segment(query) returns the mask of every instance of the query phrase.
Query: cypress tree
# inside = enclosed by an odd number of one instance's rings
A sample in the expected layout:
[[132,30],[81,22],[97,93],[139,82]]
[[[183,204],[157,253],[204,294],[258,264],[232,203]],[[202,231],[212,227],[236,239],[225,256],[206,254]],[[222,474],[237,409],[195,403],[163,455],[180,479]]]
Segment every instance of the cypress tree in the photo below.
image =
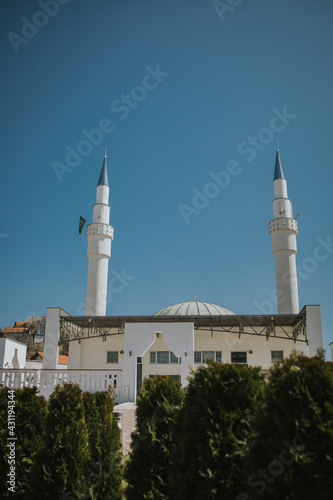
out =
[[259,368],[250,368],[239,365],[217,363],[210,361],[208,367],[200,367],[193,375],[187,387],[183,410],[180,415],[178,440],[180,444],[177,450],[177,458],[173,478],[173,487],[176,493],[175,497],[182,500],[207,499],[235,499],[239,489],[239,483],[242,471],[244,467],[248,444],[252,431],[252,422],[256,401],[259,395],[264,380]]
[[[30,497],[30,489],[32,469],[34,458],[40,447],[42,436],[42,430],[45,417],[47,404],[45,398],[37,395],[37,387],[29,388],[25,388],[13,390],[14,398],[9,400],[15,403],[8,405],[10,389],[6,388],[0,389],[0,420],[1,424],[0,439],[0,443],[2,452],[0,459],[0,494],[1,498],[5,498],[13,496],[13,492],[9,491],[8,476],[10,465],[15,466],[15,498],[20,499],[26,499]],[[15,427],[13,427],[13,433],[16,438],[16,441],[8,441],[10,427],[9,429],[7,425],[8,413],[9,408],[14,411]],[[10,458],[8,444],[14,442],[14,461]]]
[[45,424],[45,431],[43,437],[43,446],[37,457],[35,470],[34,485],[34,498],[57,499],[86,498],[85,475],[89,454],[88,434],[84,417],[84,409],[82,391],[78,385],[65,384],[62,386],[58,385],[49,398],[48,411]]
[[116,418],[113,412],[113,400],[109,392],[100,392],[93,394],[87,392],[83,395],[85,410],[85,418],[88,430],[90,458],[87,466],[86,479],[86,483],[91,495],[94,500],[122,499],[122,458],[120,438],[120,434]]
[[137,397],[137,417],[136,430],[132,435],[132,451],[129,456],[125,475],[127,482],[126,496],[127,500],[138,500],[142,499],[163,500],[173,498],[170,483],[170,473],[174,451],[174,425],[176,409],[183,403],[183,391],[179,382],[174,381],[171,377],[157,377],[153,379],[146,379]]
[[290,358],[278,364],[271,369],[267,385],[264,392],[262,405],[258,410],[255,422],[255,435],[247,461],[246,492],[239,496],[239,500],[256,499],[295,499],[312,498],[318,500],[326,500],[331,497],[333,488],[333,372],[320,354],[312,359],[299,354],[293,354]]

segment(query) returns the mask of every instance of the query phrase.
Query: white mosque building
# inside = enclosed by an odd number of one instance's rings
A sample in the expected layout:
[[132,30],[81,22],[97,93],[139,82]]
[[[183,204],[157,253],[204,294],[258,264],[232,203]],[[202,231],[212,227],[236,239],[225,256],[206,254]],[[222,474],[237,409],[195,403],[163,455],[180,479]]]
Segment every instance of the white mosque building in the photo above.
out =
[[[191,370],[207,363],[208,358],[223,363],[240,363],[267,369],[275,362],[289,356],[294,349],[308,356],[316,355],[317,349],[323,347],[320,305],[307,305],[299,309],[296,266],[296,248],[297,223],[292,212],[292,205],[287,193],[287,184],[277,147],[274,180],[273,218],[269,223],[269,233],[272,238],[272,249],[275,257],[278,315],[238,315],[219,305],[198,301],[178,303],[167,307],[150,316],[106,316],[108,268],[114,231],[110,223],[109,189],[106,153],[97,187],[96,202],[93,209],[93,221],[87,228],[89,266],[85,316],[71,316],[60,308],[48,308],[47,313],[43,368],[44,375],[48,374],[50,387],[59,382],[59,372],[56,371],[61,330],[70,340],[67,380],[73,380],[90,390],[111,387],[119,391],[126,391],[126,399],[133,402],[144,378],[159,375],[172,377],[186,386]],[[61,380],[66,380],[66,371],[61,370]]]

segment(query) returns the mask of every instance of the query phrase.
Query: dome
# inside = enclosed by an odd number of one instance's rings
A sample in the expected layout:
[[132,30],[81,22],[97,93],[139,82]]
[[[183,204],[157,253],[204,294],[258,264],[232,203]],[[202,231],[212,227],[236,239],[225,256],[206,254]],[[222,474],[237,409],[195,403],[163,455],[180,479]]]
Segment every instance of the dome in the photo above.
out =
[[191,301],[193,302],[184,302],[175,304],[167,307],[161,310],[154,314],[154,316],[217,316],[234,315],[233,312],[221,306],[210,303],[204,302]]

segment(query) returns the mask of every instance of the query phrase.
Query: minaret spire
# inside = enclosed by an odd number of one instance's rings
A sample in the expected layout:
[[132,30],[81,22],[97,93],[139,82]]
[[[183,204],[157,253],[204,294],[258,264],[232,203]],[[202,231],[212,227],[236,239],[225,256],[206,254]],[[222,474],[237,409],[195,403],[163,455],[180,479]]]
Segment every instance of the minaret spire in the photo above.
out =
[[107,168],[107,145],[105,148],[105,154],[101,172],[98,183],[98,187],[100,185],[104,185],[109,186]]
[[283,170],[281,161],[279,153],[278,143],[278,139],[276,139],[276,157],[275,164],[274,177],[274,181],[277,179],[285,179],[284,171]]
[[297,221],[293,218],[291,201],[289,200],[287,192],[287,182],[282,168],[277,141],[276,159],[275,163],[274,180],[273,220],[269,221],[269,233],[272,238],[272,249],[275,257],[276,277],[278,312],[280,314],[298,314],[299,307],[296,260],[297,247],[296,242],[296,235],[298,231]]
[[109,186],[107,168],[107,150],[105,147],[105,155],[97,187],[96,198],[96,203],[93,209],[93,223],[87,226],[88,250],[88,256],[89,260],[86,307],[86,315],[99,316],[106,316],[108,272],[108,264],[111,254],[111,242],[115,233],[113,227],[109,225],[110,212],[109,199]]

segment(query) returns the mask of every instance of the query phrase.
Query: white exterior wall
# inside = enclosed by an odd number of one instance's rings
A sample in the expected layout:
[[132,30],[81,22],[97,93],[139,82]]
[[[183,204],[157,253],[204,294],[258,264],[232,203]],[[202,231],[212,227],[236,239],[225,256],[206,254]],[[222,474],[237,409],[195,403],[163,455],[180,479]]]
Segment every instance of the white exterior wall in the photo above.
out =
[[26,360],[26,364],[25,368],[27,369],[34,370],[38,370],[42,369],[43,362],[42,360],[36,361],[38,360]]
[[[156,340],[155,332],[163,332],[163,341],[169,350],[173,352],[175,356],[181,357],[180,373],[183,387],[187,385],[187,378],[190,373],[190,366],[193,366],[194,346],[194,328],[192,323],[127,323],[125,327],[124,352],[123,379],[123,385],[130,385],[130,401],[135,401],[136,397],[136,379],[137,357],[144,357]],[[151,367],[143,366],[143,371]],[[168,365],[169,368],[174,365]]]
[[17,369],[25,369],[27,347],[25,344],[6,338],[0,338],[0,368]]
[[292,217],[292,205],[290,200],[288,199],[282,198],[278,198],[273,200],[273,218],[284,217]]
[[323,349],[323,342],[322,331],[321,318],[320,305],[312,305],[310,306],[305,306],[306,310],[306,316],[307,334],[308,340],[309,356],[311,357],[316,355],[318,349]]
[[77,341],[71,341],[69,342],[68,363],[68,369],[71,369],[70,370],[83,368],[80,361],[81,357],[81,348],[85,343],[85,341],[81,341],[80,343]]
[[[195,331],[195,351],[222,351],[222,363],[231,363],[231,352],[247,352],[247,364],[251,366],[258,366],[267,369],[272,366],[271,355],[271,351],[283,351],[283,359],[289,357],[292,352],[295,351],[308,355],[308,345],[304,342],[294,342],[288,339],[283,339],[271,337],[267,340],[265,336],[258,336],[246,334],[242,334],[240,338],[238,334],[213,331],[213,338],[210,331]],[[200,364],[195,364],[196,369]]]
[[[82,340],[80,345],[78,341],[71,341],[69,344],[69,358],[68,369],[111,369],[122,370],[124,355],[120,353],[124,350],[124,334],[119,334],[105,337],[105,342],[102,337],[91,338]],[[119,351],[118,363],[107,363],[107,351]]]
[[[26,364],[25,368],[28,369],[34,370],[38,370],[42,369],[43,362],[41,359],[40,361],[36,360],[26,360]],[[57,369],[60,370],[67,370],[68,367],[67,364],[59,363],[57,363]]]
[[[107,298],[108,268],[108,258],[104,255],[90,255],[89,257],[88,274],[86,308],[86,315],[105,316],[106,312]],[[108,243],[111,251],[111,240],[107,240],[106,243]],[[97,244],[103,242],[97,240]],[[88,243],[92,240],[91,236]]]
[[[299,309],[298,284],[297,279],[296,255],[294,252],[285,250],[275,253],[276,283],[278,306],[278,314],[299,314]],[[289,236],[295,236],[294,234]]]
[[163,338],[163,334],[160,334],[158,338],[155,335],[155,339],[156,339],[143,356],[142,359],[143,370],[142,371],[142,379],[147,378],[151,375],[155,376],[158,375],[164,376],[169,375],[179,375],[182,383],[184,382],[181,376],[181,364],[171,363],[162,364],[158,363],[150,363],[150,352],[153,351],[155,352],[160,351],[171,351],[168,345],[164,342]]
[[50,307],[52,308],[47,308],[46,322],[45,335],[44,350],[43,361],[43,369],[57,369],[58,365],[59,348],[58,343],[60,339],[60,316],[68,316],[70,315],[60,308],[54,308]]
[[93,221],[96,222],[108,223],[110,214],[110,206],[106,204],[103,204],[99,203],[94,205],[93,212]]
[[[99,337],[69,342],[69,358],[68,369],[114,369],[132,372],[131,378],[136,370],[136,356],[142,357],[143,373],[143,378],[153,375],[181,375],[181,382],[185,385],[189,370],[185,371],[185,380],[183,366],[197,366],[190,351],[222,351],[222,363],[231,363],[231,352],[238,351],[246,351],[249,365],[262,367],[267,370],[271,365],[271,350],[282,350],[286,359],[295,350],[309,356],[308,345],[304,342],[293,342],[293,340],[269,337],[267,341],[265,336],[242,334],[240,339],[238,333],[229,333],[213,330],[213,335],[207,330],[192,330],[192,323],[181,324],[173,323],[167,325],[173,327],[169,333],[170,338],[174,332],[178,339],[168,340],[164,323],[144,324],[131,323],[126,325],[125,339],[123,334],[107,336],[105,342]],[[150,351],[163,351],[165,350],[171,351],[178,357],[182,357],[182,362],[178,364],[164,364],[150,363]],[[119,364],[107,363],[107,351],[119,351]],[[184,326],[190,326],[190,333],[183,338],[181,332]],[[124,374],[123,385],[129,385],[129,375]],[[194,347],[190,347],[190,338],[194,334]],[[285,327],[286,331],[291,335],[292,327]],[[156,338],[155,332],[164,332],[160,337]],[[311,340],[311,345],[318,344],[318,340]],[[315,321],[315,310],[310,324]],[[308,334],[312,339],[313,335],[308,329]],[[315,332],[318,328],[314,322]],[[184,356],[187,351],[189,356]]]
[[[111,256],[111,239],[109,238],[98,235],[90,236],[88,240],[88,256],[92,261],[91,257],[106,257],[108,260]],[[106,262],[107,264],[107,259]]]
[[[109,186],[103,185],[99,185],[97,186],[96,197],[96,204],[101,204],[108,205],[109,201]],[[94,222],[104,222],[108,224],[109,221],[101,220],[102,221],[96,220],[94,218]]]
[[288,198],[287,189],[287,184],[286,179],[283,179],[279,178],[281,179],[276,179],[273,181],[274,191],[274,197],[277,198]]

